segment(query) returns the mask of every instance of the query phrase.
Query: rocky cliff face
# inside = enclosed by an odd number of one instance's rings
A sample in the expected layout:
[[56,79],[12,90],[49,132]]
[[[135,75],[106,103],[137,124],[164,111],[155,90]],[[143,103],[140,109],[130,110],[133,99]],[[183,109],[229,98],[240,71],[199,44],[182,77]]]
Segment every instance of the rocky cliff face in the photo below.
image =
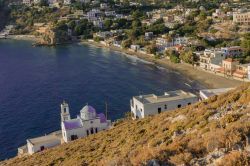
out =
[[52,27],[48,27],[45,31],[45,32],[41,34],[41,40],[36,44],[41,45],[55,45],[60,44],[67,43],[71,41],[71,37],[69,36],[67,32],[60,30],[55,27],[51,26]]
[[127,119],[117,121],[112,129],[66,144],[29,156],[19,158],[17,157],[1,163],[3,165],[210,165],[250,165],[249,156],[250,148],[249,144],[250,132],[250,85],[246,84],[236,89],[220,96],[215,96],[207,100],[176,110],[167,112],[140,120],[135,121]]

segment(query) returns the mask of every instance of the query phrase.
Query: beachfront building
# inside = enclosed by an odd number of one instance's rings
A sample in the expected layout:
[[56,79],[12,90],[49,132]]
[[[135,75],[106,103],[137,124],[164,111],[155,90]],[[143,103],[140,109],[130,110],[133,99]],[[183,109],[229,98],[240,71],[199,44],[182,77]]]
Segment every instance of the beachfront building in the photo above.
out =
[[223,59],[225,59],[225,57],[222,53],[221,51],[217,50],[211,50],[207,49],[202,53],[199,52],[199,65],[202,69],[211,71],[215,72],[219,71],[219,70],[221,67]]
[[130,47],[131,51],[138,51],[140,49],[140,45],[131,45]]
[[209,99],[208,98],[213,96],[222,94],[227,92],[235,88],[220,88],[218,89],[206,89],[200,90],[199,95],[200,95],[200,99],[203,100]]
[[89,135],[94,134],[99,132],[110,128],[111,126],[111,121],[106,119],[106,117],[103,113],[97,114],[95,109],[91,106],[87,105],[83,107],[80,111],[80,115],[78,115],[75,119],[71,119],[70,116],[69,108],[68,104],[64,102],[64,103],[61,104],[61,125],[62,135],[63,141],[67,143],[68,142],[75,140],[79,138],[85,137]]
[[131,107],[132,119],[144,118],[146,116],[158,114],[165,111],[172,110],[183,107],[184,106],[192,104],[198,101],[198,99],[196,95],[192,93],[183,91],[184,90],[176,90],[178,91],[173,91],[165,92],[164,95],[158,96],[154,94],[135,96],[133,97],[130,102]]
[[242,79],[248,78],[249,79],[248,77],[250,73],[249,74],[250,70],[249,72],[250,65],[249,62],[248,64],[242,64],[236,65],[236,69],[234,73],[233,74],[234,77]]
[[226,74],[224,75],[229,75],[231,76],[236,70],[236,66],[239,65],[239,61],[235,60],[231,58],[228,58],[222,61],[222,67],[219,69],[221,73]]
[[157,48],[161,50],[165,50],[170,47],[173,47],[173,43],[172,39],[168,38],[158,37],[156,40],[156,46],[159,47]]

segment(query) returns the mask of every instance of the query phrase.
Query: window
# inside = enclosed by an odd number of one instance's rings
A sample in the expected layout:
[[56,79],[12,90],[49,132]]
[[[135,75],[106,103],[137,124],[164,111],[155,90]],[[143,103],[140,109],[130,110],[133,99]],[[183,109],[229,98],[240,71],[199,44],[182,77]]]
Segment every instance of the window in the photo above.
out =
[[180,104],[176,107],[181,108],[181,104]]
[[86,130],[87,134],[88,137],[89,134],[89,130]]
[[188,103],[188,105],[191,105],[191,103]]
[[158,108],[158,112],[160,115],[161,111],[161,107]]
[[139,110],[142,112],[142,109]]
[[65,109],[64,107],[64,113],[68,112],[67,111],[66,107]]
[[95,132],[97,133],[98,132],[98,128],[95,128]]
[[95,129],[91,128],[90,133],[93,134],[94,134],[94,130]]
[[164,105],[164,109],[166,110],[167,109],[167,105]]

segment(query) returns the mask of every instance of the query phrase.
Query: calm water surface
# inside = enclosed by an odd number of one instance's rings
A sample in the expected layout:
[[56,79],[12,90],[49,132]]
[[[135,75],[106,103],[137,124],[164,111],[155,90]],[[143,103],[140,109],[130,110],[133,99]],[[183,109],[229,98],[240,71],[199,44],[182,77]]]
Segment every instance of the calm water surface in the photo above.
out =
[[0,40],[0,148],[0,160],[15,156],[17,152],[17,148],[25,143],[26,139],[42,135],[60,129],[60,103],[65,99],[69,104],[72,117],[75,117],[86,103],[95,107],[98,112],[104,112],[105,106],[105,99],[109,104],[109,118],[114,120],[123,116],[125,112],[129,111],[129,99],[134,95],[152,93],[161,94],[165,91],[178,89],[191,90],[196,90],[203,87],[196,82],[187,79],[175,72],[161,69],[122,54],[103,49],[90,46],[74,45],[60,46],[56,48],[51,48],[41,47],[33,48],[30,42],[20,41]]

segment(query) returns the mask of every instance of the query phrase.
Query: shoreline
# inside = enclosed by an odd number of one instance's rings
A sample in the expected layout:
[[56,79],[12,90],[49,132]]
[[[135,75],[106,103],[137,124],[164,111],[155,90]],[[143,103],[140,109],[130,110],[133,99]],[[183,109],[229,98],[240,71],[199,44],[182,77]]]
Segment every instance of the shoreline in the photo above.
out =
[[[165,58],[161,59],[156,59],[148,54],[145,54],[128,50],[129,49],[125,49],[113,46],[106,46],[100,43],[84,40],[86,41],[80,41],[79,43],[93,46],[118,52],[122,54],[126,54],[140,59],[141,60],[145,61],[151,65],[152,65],[177,72],[186,77],[192,81],[196,81],[207,88],[227,88],[236,87],[244,83],[245,82],[233,79],[223,77],[210,72],[205,71],[196,67],[194,67],[188,64],[182,63],[172,63],[169,59]],[[39,41],[40,38],[33,35],[10,35],[9,34],[8,39],[19,40],[26,40],[35,42]]]
[[205,71],[187,64],[183,63],[172,63],[169,59],[165,58],[161,59],[156,59],[150,55],[137,52],[135,52],[125,49],[120,48],[113,46],[106,46],[100,43],[89,41],[83,41],[79,43],[95,46],[101,48],[110,49],[108,50],[115,51],[132,56],[148,62],[157,67],[162,67],[166,69],[170,69],[170,70],[179,72],[182,75],[193,81],[193,80],[196,81],[207,88],[227,88],[236,87],[245,83],[242,81],[236,80],[223,77]]
[[9,35],[8,34],[7,39],[16,40],[23,40],[36,42],[40,40],[40,38],[33,35]]

